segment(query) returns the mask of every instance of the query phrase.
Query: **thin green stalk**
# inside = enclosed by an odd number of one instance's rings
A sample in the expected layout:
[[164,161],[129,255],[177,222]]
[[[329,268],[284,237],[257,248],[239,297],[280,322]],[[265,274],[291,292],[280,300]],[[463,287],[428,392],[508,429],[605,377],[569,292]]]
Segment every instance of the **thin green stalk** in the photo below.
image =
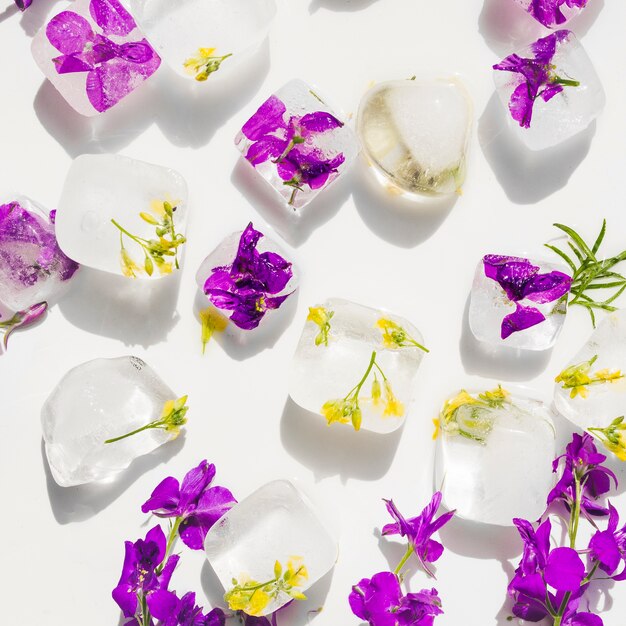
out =
[[135,430],[115,438],[110,439],[103,442],[106,444],[114,443],[116,442],[132,436],[146,430],[154,428],[158,428],[162,424],[162,420],[157,420],[159,421],[152,422]]
[[410,557],[413,552],[413,548],[409,545],[405,554],[395,569],[394,572],[395,575],[398,576],[402,570],[404,566]]

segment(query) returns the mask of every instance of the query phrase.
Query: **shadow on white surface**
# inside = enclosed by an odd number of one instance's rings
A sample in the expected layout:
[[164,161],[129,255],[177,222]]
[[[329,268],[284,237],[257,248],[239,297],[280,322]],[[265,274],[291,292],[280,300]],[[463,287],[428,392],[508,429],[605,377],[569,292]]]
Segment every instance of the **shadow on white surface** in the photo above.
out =
[[15,4],[11,3],[0,13],[0,23],[1,23],[9,19],[19,13],[19,10]]
[[322,416],[310,412],[297,405],[289,396],[283,410],[280,426],[281,441],[287,453],[312,471],[317,482],[327,477],[338,475],[344,484],[351,478],[368,481],[375,480],[385,475],[391,464],[396,453],[403,427],[391,433],[382,435],[365,431],[355,432],[351,426],[339,424],[328,425]]
[[567,184],[571,176],[588,154],[596,128],[596,121],[592,122],[585,130],[556,146],[540,151],[534,151],[527,148],[508,125],[508,110],[500,101],[498,95],[494,92],[478,122],[478,136],[482,151],[497,179],[509,199],[516,204],[534,204],[556,192]]
[[336,215],[349,197],[353,183],[354,166],[342,174],[329,188],[324,190],[308,205],[303,208],[300,215],[284,204],[266,181],[265,181],[243,157],[238,159],[231,176],[231,181],[266,222],[272,226],[290,245],[296,247],[305,243],[313,231]]
[[309,7],[309,13],[312,14],[321,8],[332,11],[341,12],[355,12],[364,10],[379,0],[311,0]]
[[73,282],[72,289],[59,304],[59,308],[64,317],[73,325],[92,334],[100,335],[120,340],[127,346],[139,345],[146,347],[165,341],[169,333],[180,319],[176,306],[180,284],[180,272],[158,280],[135,280],[89,268],[83,267]]
[[47,490],[52,512],[58,524],[65,524],[85,521],[91,518],[107,507],[121,495],[139,478],[144,474],[169,461],[181,451],[185,442],[184,430],[177,439],[159,447],[153,452],[135,459],[127,469],[119,474],[109,482],[103,482],[93,483],[71,487],[61,487],[55,481],[51,473],[45,451],[45,444],[42,438],[41,445],[42,461],[46,477]]
[[469,311],[471,295],[468,295],[463,315],[462,330],[460,342],[460,355],[463,366],[467,374],[477,375],[502,381],[510,381],[515,382],[531,380],[543,372],[548,366],[553,349],[542,351],[533,351],[494,346],[480,341],[474,337],[469,325]]
[[433,200],[413,201],[400,195],[393,195],[380,184],[363,158],[359,158],[352,169],[354,177],[352,194],[357,211],[369,229],[382,239],[392,244],[405,248],[412,248],[427,240],[439,229],[456,203],[458,195]]

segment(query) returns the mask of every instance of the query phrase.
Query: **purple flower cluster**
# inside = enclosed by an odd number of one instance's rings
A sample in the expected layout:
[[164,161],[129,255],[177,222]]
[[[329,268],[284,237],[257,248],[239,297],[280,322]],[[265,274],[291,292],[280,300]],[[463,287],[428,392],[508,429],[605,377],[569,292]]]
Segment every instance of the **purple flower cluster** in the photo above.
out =
[[540,23],[549,28],[560,25],[568,20],[561,10],[564,5],[570,8],[574,8],[583,9],[587,4],[588,0],[526,0],[527,12],[531,15]]
[[552,271],[548,273],[539,273],[540,268],[532,264],[528,259],[516,257],[499,255],[487,255],[483,258],[484,272],[487,277],[497,282],[503,289],[508,299],[516,305],[516,311],[504,317],[501,326],[501,338],[506,339],[512,334],[534,326],[544,321],[546,317],[535,306],[523,306],[519,301],[526,300],[540,304],[557,301],[570,292],[572,281],[571,277],[559,271]]
[[233,311],[229,319],[241,329],[250,330],[257,327],[268,310],[278,309],[292,293],[277,295],[282,293],[293,276],[292,264],[275,252],[258,253],[257,244],[264,234],[254,229],[251,222],[241,236],[235,259],[231,265],[214,268],[204,284],[204,291],[213,305],[219,309]]
[[86,73],[86,93],[91,104],[99,113],[109,109],[135,89],[140,82],[148,78],[160,67],[161,59],[145,38],[139,41],[117,43],[114,38],[124,38],[137,28],[135,21],[118,0],[91,0],[89,7],[91,17],[103,33],[95,33],[89,21],[74,11],[63,11],[51,19],[46,28],[48,41],[62,54],[52,59],[59,74],[76,73]]

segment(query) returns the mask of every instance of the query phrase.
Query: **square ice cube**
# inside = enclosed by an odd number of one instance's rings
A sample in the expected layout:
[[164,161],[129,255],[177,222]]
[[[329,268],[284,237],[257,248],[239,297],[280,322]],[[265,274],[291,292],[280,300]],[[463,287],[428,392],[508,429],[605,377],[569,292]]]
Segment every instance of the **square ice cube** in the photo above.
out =
[[244,231],[236,232],[227,237],[205,258],[196,274],[196,282],[200,290],[207,296],[208,302],[219,313],[230,320],[227,326],[227,333],[241,338],[242,333],[258,328],[261,324],[265,327],[274,314],[294,292],[298,286],[299,277],[295,268],[279,245],[259,231],[250,223]]
[[251,56],[267,36],[276,11],[275,0],[176,0],[131,0],[132,12],[143,32],[165,61],[179,74],[202,81],[219,68],[221,75]]
[[377,433],[388,433],[400,428],[407,414],[413,397],[414,381],[424,353],[422,335],[409,321],[387,312],[340,299],[330,299],[322,305],[311,308],[294,356],[290,378],[290,395],[297,404],[311,412],[324,416],[330,424],[337,422]]
[[456,509],[459,516],[466,519],[495,525],[512,526],[512,518],[519,517],[530,520],[538,519],[545,509],[547,496],[554,483],[552,462],[556,455],[554,423],[548,410],[541,402],[508,393],[500,387],[490,392],[478,393],[462,392],[446,402],[440,416],[441,442],[437,481],[441,486],[445,505],[450,509]]
[[[502,62],[513,69],[509,71],[494,70],[494,79],[497,92],[507,111],[518,110],[518,122],[509,114],[508,119],[516,135],[532,150],[542,150],[562,142],[587,128],[605,106],[605,93],[591,61],[583,47],[571,31],[558,31],[518,51]],[[528,83],[523,71],[528,75],[531,69],[536,82],[543,75],[540,85]],[[530,97],[532,112],[520,106]]]
[[286,84],[266,100],[252,117],[245,123],[235,139],[235,144],[244,157],[280,196],[285,204],[295,210],[299,210],[313,200],[318,193],[327,187],[348,168],[358,153],[359,145],[355,135],[312,88],[301,80],[295,79]]
[[[114,274],[156,279],[176,270],[177,263],[181,266],[184,247],[184,237],[187,221],[187,185],[181,175],[170,169],[117,155],[82,155],[74,161],[68,173],[57,212],[56,223],[58,242],[64,252],[84,265]],[[171,221],[174,230],[160,227],[168,217],[165,210],[166,202],[172,210]],[[167,242],[179,241],[179,244],[160,254]]]
[[0,302],[14,312],[23,311],[36,304],[57,297],[63,290],[78,268],[78,264],[66,256],[59,247],[55,234],[54,215],[29,198],[19,195],[14,195],[0,200]]
[[54,16],[34,37],[31,48],[34,59],[44,74],[72,107],[79,113],[86,116],[93,116],[114,106],[136,89],[157,70],[161,62],[160,58],[140,32],[133,18],[118,0],[75,0],[63,11]]
[[469,312],[469,326],[474,336],[480,341],[499,346],[538,351],[549,349],[554,345],[562,329],[567,311],[567,298],[571,285],[571,278],[560,265],[526,258],[502,255],[486,255],[478,264],[473,282]]
[[555,408],[566,418],[581,429],[596,428],[606,428],[617,418],[626,414],[626,310],[624,309],[610,314],[601,322],[585,344],[573,358],[559,375],[555,387]]
[[[288,480],[276,480],[265,485],[236,505],[219,520],[209,531],[205,540],[205,550],[209,561],[226,592],[226,597],[239,587],[241,597],[248,593],[244,588],[268,581],[277,581],[268,585],[269,601],[254,614],[265,615],[276,611],[292,599],[280,581],[289,567],[299,573],[294,591],[303,593],[333,568],[338,556],[338,548],[336,542],[322,523],[307,497]],[[282,566],[282,576],[277,578],[275,567],[277,562]]]
[[105,444],[106,440],[122,436],[160,418],[166,402],[178,398],[145,362],[136,357],[127,356],[110,359],[97,359],[81,364],[67,372],[44,403],[41,417],[46,453],[53,477],[59,485],[66,487],[109,478],[128,467],[135,458],[150,452],[174,437],[171,432],[158,428],[152,428],[116,442]]

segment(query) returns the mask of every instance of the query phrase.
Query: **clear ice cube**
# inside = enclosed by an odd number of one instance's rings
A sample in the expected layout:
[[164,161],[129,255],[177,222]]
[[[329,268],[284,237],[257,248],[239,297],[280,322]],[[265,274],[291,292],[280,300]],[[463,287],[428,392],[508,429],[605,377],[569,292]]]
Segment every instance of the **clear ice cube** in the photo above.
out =
[[[525,79],[518,73],[494,70],[494,79],[498,95],[506,108],[509,124],[517,136],[532,150],[542,150],[562,142],[586,129],[601,112],[605,104],[605,93],[591,61],[582,45],[573,33],[566,31],[558,31],[568,33],[564,39],[557,41],[555,54],[551,62],[549,73],[564,79],[579,81],[579,86],[565,86],[561,92],[553,96],[546,103],[540,95],[534,101],[530,128],[523,128],[509,115],[509,102],[514,91]],[[531,45],[515,52],[521,58],[536,58]]]
[[55,236],[55,227],[49,212],[40,205],[25,196],[16,195],[0,199],[0,302],[14,312],[26,310],[33,305],[58,297],[78,269],[78,264],[66,256],[60,249]]
[[[469,314],[469,324],[472,334],[480,341],[497,346],[536,351],[547,350],[554,345],[562,329],[567,314],[567,301],[563,298],[550,302],[538,302],[525,298],[516,302],[512,301],[497,281],[486,276],[484,264],[481,259],[477,267],[472,287]],[[545,319],[539,323],[523,330],[514,332],[504,339],[502,337],[503,322],[507,316],[515,313],[518,306],[538,310]],[[529,259],[530,263],[539,268],[539,273],[549,273],[553,271],[566,273],[566,267],[534,259]]]
[[626,351],[626,308],[610,314],[601,322],[585,344],[567,365],[563,372],[567,376],[567,369],[576,368],[591,382],[586,385],[582,385],[574,392],[575,379],[556,382],[554,400],[556,410],[566,418],[581,429],[596,428],[607,428],[616,418],[626,415]]
[[178,398],[174,393],[142,359],[127,356],[110,359],[95,359],[73,368],[64,376],[48,398],[42,410],[42,426],[46,453],[53,477],[59,485],[67,487],[111,478],[129,466],[134,459],[152,451],[172,438],[172,434],[162,429],[153,428],[113,443],[105,444],[106,440],[124,435],[159,418],[166,402]]
[[[203,56],[207,64],[214,63],[226,55],[232,55],[219,64],[219,75],[224,74],[252,55],[267,36],[276,11],[275,0],[176,0],[130,0],[133,14],[142,30],[166,63],[181,75],[202,80],[206,65],[199,67]],[[187,63],[196,56],[200,63]]]
[[79,113],[86,116],[93,116],[114,106],[142,85],[159,67],[161,59],[139,31],[133,18],[118,0],[75,0],[63,11],[57,14],[44,25],[34,37],[31,48],[34,59],[44,74],[72,107]]
[[[263,582],[275,579],[274,567],[277,560],[285,569],[289,560],[302,563],[309,575],[297,589],[304,592],[333,568],[338,556],[338,548],[336,542],[319,518],[307,497],[288,480],[276,480],[265,485],[236,505],[209,530],[205,540],[205,550],[209,561],[226,592],[233,590],[233,581],[256,581]],[[280,590],[258,614],[264,615],[274,612],[291,600],[290,596]]]
[[430,196],[458,193],[465,179],[466,159],[472,121],[472,105],[466,89],[456,78],[432,80],[400,80],[385,82],[375,86],[364,95],[359,108],[357,131],[366,157],[387,183],[405,193]]
[[[338,419],[343,409],[340,402],[348,397],[362,380],[363,384],[358,393],[358,404],[361,416],[360,428],[377,433],[389,433],[399,428],[407,416],[412,401],[415,378],[424,353],[416,344],[423,345],[422,335],[410,322],[392,314],[341,299],[330,299],[322,305],[312,308],[301,335],[292,364],[289,391],[293,400],[306,410],[324,416],[331,423],[335,421],[356,427],[347,410],[343,412],[345,419]],[[388,395],[383,372],[396,402]],[[322,323],[330,313],[329,326],[325,331]],[[339,401],[335,411],[328,403]],[[394,343],[394,336],[401,345]],[[374,357],[375,365],[370,367]]]
[[502,526],[512,526],[512,518],[519,517],[530,520],[538,519],[545,509],[547,496],[554,483],[552,462],[556,454],[554,423],[549,411],[542,402],[515,395],[508,395],[504,402],[481,401],[478,392],[458,396],[449,402],[447,416],[445,406],[440,419],[441,438],[437,482],[441,487],[446,508],[457,510],[457,515],[465,519]]
[[272,95],[244,125],[235,138],[235,144],[244,157],[279,195],[284,203],[293,210],[301,209],[315,198],[317,194],[335,181],[350,165],[359,152],[359,144],[354,132],[337,117],[316,91],[301,80],[295,79],[285,85]]
[[[110,220],[114,220],[134,236],[150,240],[155,240],[155,226],[140,218],[142,212],[161,220],[152,203],[167,201],[175,208],[173,216],[176,233],[185,235],[187,220],[187,185],[182,176],[171,169],[117,155],[83,155],[75,159],[68,173],[57,212],[56,223],[58,242],[64,252],[84,265],[113,274],[124,275],[121,253],[120,231]],[[151,277],[144,271],[145,255],[141,246],[125,235],[122,242],[129,256],[137,265],[136,277],[157,279],[164,275],[156,264]],[[182,262],[185,246],[178,248],[179,265]],[[173,256],[163,258],[173,264]]]

